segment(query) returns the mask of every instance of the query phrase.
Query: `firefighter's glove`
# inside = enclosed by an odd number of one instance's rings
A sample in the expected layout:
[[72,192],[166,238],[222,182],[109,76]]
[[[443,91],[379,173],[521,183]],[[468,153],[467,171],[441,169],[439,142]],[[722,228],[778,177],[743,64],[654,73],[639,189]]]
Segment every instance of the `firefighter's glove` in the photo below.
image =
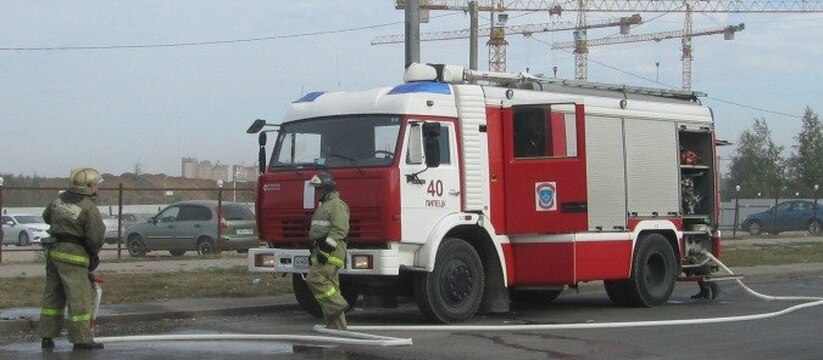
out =
[[88,272],[92,272],[96,270],[100,263],[100,259],[98,254],[92,254],[89,258],[90,262],[89,260]]
[[328,237],[324,239],[320,239],[316,241],[316,245],[322,252],[329,253],[329,254],[335,251],[337,246],[337,241],[329,237]]

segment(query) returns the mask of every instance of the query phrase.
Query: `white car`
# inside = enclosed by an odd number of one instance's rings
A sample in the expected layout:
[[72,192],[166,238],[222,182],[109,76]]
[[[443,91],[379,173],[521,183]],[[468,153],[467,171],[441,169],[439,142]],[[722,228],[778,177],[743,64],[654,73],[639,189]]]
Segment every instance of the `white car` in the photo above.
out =
[[[119,221],[117,217],[109,215],[101,214],[101,217],[106,229],[105,231],[104,238],[105,243],[110,244],[116,244],[118,239],[118,227]],[[122,230],[121,233],[126,234]],[[123,229],[125,231],[125,224]]]
[[41,239],[49,236],[47,232],[50,226],[46,224],[42,217],[38,215],[24,214],[6,214],[1,217],[2,221],[3,235],[2,243],[5,244],[13,243],[19,246],[26,246],[32,243],[39,243]]

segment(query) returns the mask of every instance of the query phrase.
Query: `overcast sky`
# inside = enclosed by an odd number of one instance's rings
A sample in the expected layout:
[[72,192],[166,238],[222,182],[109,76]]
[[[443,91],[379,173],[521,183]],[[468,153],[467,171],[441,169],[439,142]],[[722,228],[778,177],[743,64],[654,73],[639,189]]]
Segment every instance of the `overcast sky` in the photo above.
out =
[[[18,1],[0,0],[0,174],[67,176],[71,168],[91,165],[106,173],[119,174],[133,171],[139,162],[144,172],[180,176],[181,156],[224,163],[253,165],[256,160],[256,138],[243,132],[256,117],[278,122],[289,102],[310,91],[355,90],[394,85],[403,80],[404,45],[371,46],[370,41],[378,35],[402,34],[404,17],[391,0],[345,1]],[[823,47],[818,45],[823,32],[822,14],[766,14],[740,15],[694,14],[694,31],[744,22],[747,28],[729,42],[719,35],[694,38],[693,89],[710,94],[703,102],[713,108],[720,138],[734,141],[760,116],[767,118],[776,143],[790,147],[801,126],[800,117],[807,105],[819,114],[823,109]],[[590,48],[589,80],[659,87],[652,80],[678,89],[681,83],[680,40]],[[571,32],[535,34],[531,39],[511,34],[507,57],[509,72],[551,73],[552,66],[558,66],[558,77],[574,78],[572,53],[551,49],[551,42],[571,40]],[[423,42],[420,55],[424,62],[468,65],[468,41]],[[682,29],[683,14],[642,14],[648,22],[633,29],[633,34]],[[466,29],[469,16],[453,12],[433,12],[431,22],[420,26],[423,32]],[[18,48],[93,47],[192,43],[218,41],[213,45],[74,50],[22,50]],[[510,24],[549,22],[548,13],[510,13]],[[590,30],[589,39],[613,35],[616,29]],[[487,51],[481,39],[481,69],[487,69]],[[620,15],[594,13],[590,22]],[[561,20],[576,21],[576,13],[564,13]],[[489,15],[481,12],[481,26],[488,26]]]

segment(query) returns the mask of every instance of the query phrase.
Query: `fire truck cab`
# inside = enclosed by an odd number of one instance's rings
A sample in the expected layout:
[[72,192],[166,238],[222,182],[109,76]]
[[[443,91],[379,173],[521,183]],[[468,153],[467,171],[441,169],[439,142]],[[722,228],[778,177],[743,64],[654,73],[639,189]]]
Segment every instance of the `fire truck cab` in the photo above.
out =
[[511,299],[535,297],[548,302],[581,282],[602,281],[612,303],[627,306],[656,306],[668,301],[677,279],[691,279],[711,273],[705,253],[719,256],[717,177],[714,125],[711,110],[698,102],[698,93],[572,81],[528,75],[472,71],[460,67],[411,64],[401,85],[358,92],[311,92],[292,103],[277,130],[271,158],[266,162],[265,131],[260,134],[261,173],[257,188],[256,213],[260,235],[269,247],[249,250],[249,271],[293,274],[294,291],[300,306],[316,316],[321,312],[300,275],[310,269],[307,225],[318,200],[308,181],[318,171],[329,171],[336,179],[341,197],[351,208],[347,261],[341,272],[341,291],[351,304],[362,294],[366,303],[391,305],[398,296],[413,296],[422,312],[437,322],[454,322],[468,319],[478,312],[506,312]]

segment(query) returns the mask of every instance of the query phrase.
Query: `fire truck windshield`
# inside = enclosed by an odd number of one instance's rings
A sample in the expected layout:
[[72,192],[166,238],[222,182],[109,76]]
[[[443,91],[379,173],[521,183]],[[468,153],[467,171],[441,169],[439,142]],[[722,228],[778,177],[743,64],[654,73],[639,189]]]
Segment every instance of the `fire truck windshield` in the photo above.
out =
[[368,167],[387,166],[392,163],[395,155],[400,127],[401,117],[397,115],[346,115],[340,116],[307,119],[285,123],[281,126],[269,167],[272,171],[279,168],[325,167],[329,168],[344,167]]

